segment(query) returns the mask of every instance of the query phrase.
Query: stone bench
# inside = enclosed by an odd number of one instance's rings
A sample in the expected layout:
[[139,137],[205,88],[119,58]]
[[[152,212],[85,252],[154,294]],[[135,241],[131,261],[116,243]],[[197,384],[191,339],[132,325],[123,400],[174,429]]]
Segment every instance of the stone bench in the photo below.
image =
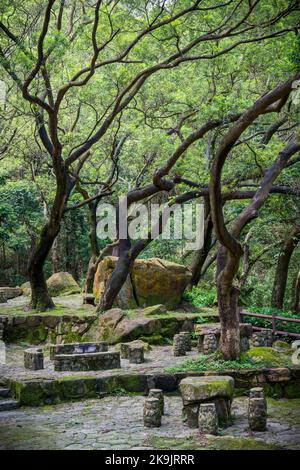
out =
[[121,367],[120,358],[120,352],[97,352],[95,353],[90,353],[68,354],[64,354],[56,355],[54,361],[54,371],[92,371],[114,369],[118,369]]
[[55,345],[50,345],[50,360],[55,360],[57,355],[72,354],[87,354],[101,352],[108,352],[108,343],[103,341],[96,343],[92,342],[80,343],[71,343]]
[[204,377],[188,377],[182,380],[179,385],[179,389],[182,397],[183,405],[183,416],[186,421],[188,426],[194,428],[198,428],[198,419],[200,404],[207,403],[215,403],[217,413],[218,417],[219,425],[223,426],[227,426],[229,422],[231,414],[231,405],[233,397],[234,385],[234,379],[229,376],[208,376]]

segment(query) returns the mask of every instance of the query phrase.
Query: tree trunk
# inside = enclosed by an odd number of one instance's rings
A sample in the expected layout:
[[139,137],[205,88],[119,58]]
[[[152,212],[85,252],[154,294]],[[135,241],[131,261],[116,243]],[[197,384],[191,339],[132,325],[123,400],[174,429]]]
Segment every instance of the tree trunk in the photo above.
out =
[[89,294],[93,293],[94,280],[98,264],[97,259],[98,258],[96,255],[92,254],[89,261],[86,277],[85,288],[85,293]]
[[129,273],[132,265],[135,259],[134,255],[130,249],[131,245],[130,241],[125,239],[119,241],[119,257],[116,266],[109,279],[106,287],[101,299],[99,307],[99,311],[104,311],[112,308],[115,299],[126,280]]
[[237,304],[238,300],[239,290],[235,287],[227,285],[221,281],[218,282],[218,300],[219,312],[221,327],[220,349],[225,360],[237,360],[240,356],[240,335],[239,314]]
[[55,307],[48,290],[43,270],[45,262],[50,251],[58,231],[51,233],[51,232],[47,223],[44,227],[38,245],[33,245],[28,264],[28,271],[31,288],[31,298],[30,307],[39,311],[44,311],[52,309]]
[[210,251],[212,244],[212,235],[213,225],[212,220],[210,214],[210,209],[209,198],[204,198],[205,213],[204,242],[203,247],[199,250],[197,250],[194,256],[192,261],[191,268],[192,275],[190,283],[192,286],[196,286],[199,282],[201,278],[202,273],[202,269],[205,262]]
[[[94,279],[98,265],[99,247],[97,236],[97,209],[99,200],[97,199],[88,204],[89,214],[88,221],[89,219],[89,239],[91,251],[91,256],[89,262],[86,276],[85,289],[85,293],[93,293]],[[84,194],[87,198],[87,193],[82,192]]]
[[60,227],[66,203],[72,187],[67,171],[63,166],[56,172],[57,186],[56,194],[49,218],[49,220],[44,226],[40,235],[38,243],[34,240],[28,262],[28,271],[31,288],[31,300],[30,307],[37,310],[44,311],[55,308],[48,290],[44,274],[44,265],[55,240],[60,230]]
[[283,307],[285,293],[287,281],[289,264],[292,254],[298,243],[300,239],[300,228],[295,225],[289,233],[287,238],[283,246],[279,256],[274,280],[271,305],[275,308],[282,309]]
[[294,290],[294,296],[293,300],[292,309],[295,313],[299,313],[300,295],[300,270],[299,272],[296,279]]

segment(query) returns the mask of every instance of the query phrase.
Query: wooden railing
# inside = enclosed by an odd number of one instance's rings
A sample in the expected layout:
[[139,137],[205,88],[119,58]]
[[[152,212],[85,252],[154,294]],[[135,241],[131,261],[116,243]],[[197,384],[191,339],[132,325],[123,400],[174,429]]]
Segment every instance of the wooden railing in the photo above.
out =
[[[241,308],[240,312],[240,316],[241,322],[243,317],[248,316],[246,317],[261,318],[270,322],[272,326],[271,328],[274,335],[290,336],[291,337],[300,338],[300,333],[297,333],[279,330],[276,329],[276,325],[277,321],[281,321],[293,323],[300,324],[300,317],[299,319],[287,317],[280,316],[273,312],[272,315],[269,315],[249,312],[243,311]],[[253,331],[263,331],[267,329],[253,325]]]

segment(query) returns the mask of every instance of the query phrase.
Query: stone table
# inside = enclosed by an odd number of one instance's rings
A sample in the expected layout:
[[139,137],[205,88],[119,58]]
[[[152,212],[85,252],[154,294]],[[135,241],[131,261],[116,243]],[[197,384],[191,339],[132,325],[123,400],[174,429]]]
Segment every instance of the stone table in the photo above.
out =
[[188,377],[182,380],[179,385],[179,389],[182,397],[183,405],[183,416],[189,427],[198,427],[198,417],[200,404],[205,403],[215,403],[219,422],[219,424],[224,426],[228,425],[230,418],[234,387],[234,379],[229,376],[207,376],[203,377]]

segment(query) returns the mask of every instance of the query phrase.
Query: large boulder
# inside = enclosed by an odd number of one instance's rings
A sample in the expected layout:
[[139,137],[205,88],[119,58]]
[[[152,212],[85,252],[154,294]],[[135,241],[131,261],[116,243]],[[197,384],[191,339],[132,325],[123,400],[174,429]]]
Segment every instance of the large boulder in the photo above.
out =
[[75,280],[72,275],[67,272],[59,272],[53,274],[47,281],[48,289],[51,296],[56,296],[70,294],[80,293],[80,288]]
[[[96,301],[99,301],[105,289],[108,280],[116,265],[117,257],[108,256],[101,261],[98,266],[96,274],[94,278],[94,282],[93,291]],[[132,309],[138,307],[134,297],[132,284],[129,276],[128,276],[117,297],[115,303],[116,306],[123,309]]]
[[29,280],[28,282],[23,283],[21,286],[22,292],[24,296],[30,296],[31,294],[31,288]]
[[[176,307],[180,302],[184,291],[189,281],[191,275],[188,269],[184,266],[161,259],[154,258],[148,259],[139,259],[135,261],[132,270],[120,292],[116,300],[116,305],[121,308],[126,309],[134,308],[138,305],[140,307],[144,307],[162,304],[169,308]],[[116,266],[117,258],[109,256],[99,263],[94,283],[94,294],[96,299],[99,300],[106,286],[109,276]]]
[[188,317],[184,314],[182,315],[170,315],[154,317],[143,315],[143,310],[132,312],[125,312],[118,308],[113,308],[104,313],[103,315],[99,316],[85,336],[85,341],[107,341],[112,344],[120,342],[128,342],[140,339],[151,344],[163,344],[165,340],[173,338],[174,334],[178,333],[184,329],[191,331],[193,330],[193,323],[196,319],[197,315]]

